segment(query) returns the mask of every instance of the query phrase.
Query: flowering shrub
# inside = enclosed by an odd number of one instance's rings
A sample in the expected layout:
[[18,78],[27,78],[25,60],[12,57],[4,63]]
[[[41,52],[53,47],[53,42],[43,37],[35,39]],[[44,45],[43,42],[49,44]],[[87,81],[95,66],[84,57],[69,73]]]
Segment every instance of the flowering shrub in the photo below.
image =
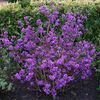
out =
[[24,17],[25,24],[24,26],[20,20],[18,22],[21,32],[20,36],[15,35],[10,38],[9,36],[8,38],[8,32],[4,32],[1,37],[2,46],[0,47],[5,47],[8,51],[9,56],[22,66],[18,72],[13,76],[14,80],[18,80],[22,83],[26,83],[30,85],[27,86],[35,89],[38,88],[38,90],[43,91],[47,94],[52,94],[53,97],[55,97],[59,91],[60,90],[71,82],[80,79],[87,79],[91,74],[91,64],[94,59],[95,49],[95,48],[91,43],[84,40],[78,42],[74,42],[85,32],[86,29],[84,27],[84,21],[88,18],[85,16],[83,16],[78,13],[74,13],[70,12],[61,15],[58,9],[52,3],[51,6],[52,9],[49,9],[43,5],[39,7],[39,12],[45,16],[46,17],[46,21],[44,23],[41,19],[37,19],[36,23],[37,27],[32,27],[30,24],[29,20],[29,16]]

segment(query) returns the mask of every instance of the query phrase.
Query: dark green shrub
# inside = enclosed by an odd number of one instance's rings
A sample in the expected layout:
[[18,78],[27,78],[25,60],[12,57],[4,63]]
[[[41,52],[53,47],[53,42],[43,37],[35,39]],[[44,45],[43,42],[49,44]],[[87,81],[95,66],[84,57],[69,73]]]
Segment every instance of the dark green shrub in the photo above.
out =
[[30,4],[30,0],[19,0],[19,4],[20,4],[22,8],[28,7]]
[[8,0],[8,2],[12,2],[13,3],[17,1],[18,0]]
[[5,91],[9,91],[13,89],[14,89],[13,84],[11,81],[11,76],[14,72],[16,70],[16,66],[18,66],[14,63],[12,63],[11,59],[8,57],[7,52],[5,49],[0,49],[0,89]]

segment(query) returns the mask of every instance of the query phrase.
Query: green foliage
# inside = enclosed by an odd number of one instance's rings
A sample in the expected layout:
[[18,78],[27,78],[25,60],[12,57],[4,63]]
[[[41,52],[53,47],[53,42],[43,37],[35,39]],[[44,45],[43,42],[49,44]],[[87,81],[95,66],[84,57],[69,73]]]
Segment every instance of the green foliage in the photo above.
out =
[[12,2],[13,3],[17,1],[18,0],[8,0],[8,2]]
[[[87,40],[91,41],[97,45],[97,49],[98,51],[100,50],[98,46],[100,45],[100,3],[95,4],[81,5],[74,3],[76,4],[69,4],[71,5],[63,4],[61,5],[55,4],[60,7],[60,11],[61,13],[69,11],[75,12],[79,12],[87,16],[88,16],[88,20],[86,21],[85,25],[88,30],[87,34],[86,34],[82,37]],[[0,19],[4,19],[2,20],[0,20],[0,31],[2,34],[3,30],[8,30],[11,35],[16,33],[18,31],[18,27],[17,22],[19,19],[23,20],[23,17],[26,15],[33,17],[34,17],[34,22],[32,22],[33,26],[35,22],[35,18],[36,19],[40,17],[42,17],[44,21],[46,19],[44,18],[37,12],[37,7],[38,9],[37,4],[39,3],[33,3],[35,4],[28,5],[27,8],[21,8],[21,6],[17,4],[13,5],[13,4],[8,6],[6,9],[2,9],[0,12]],[[28,1],[25,0],[21,0],[21,2],[23,1],[23,5],[25,1],[26,5],[30,0],[29,1],[27,0]],[[47,6],[50,6],[49,3],[46,3]],[[25,7],[24,5],[22,6]]]
[[28,7],[30,4],[30,0],[19,0],[19,4],[20,4],[22,8]]
[[11,81],[11,76],[14,72],[16,69],[17,64],[16,63],[12,63],[12,62],[8,55],[7,56],[7,51],[4,49],[0,49],[0,89],[7,91],[11,91],[9,90],[13,89],[13,83]]

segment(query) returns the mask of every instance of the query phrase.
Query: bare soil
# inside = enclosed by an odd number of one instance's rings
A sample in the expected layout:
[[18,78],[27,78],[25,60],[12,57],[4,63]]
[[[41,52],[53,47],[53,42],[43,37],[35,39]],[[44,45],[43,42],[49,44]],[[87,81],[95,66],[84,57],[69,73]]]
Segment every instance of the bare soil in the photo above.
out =
[[[74,87],[71,88],[66,90],[66,92],[62,94],[61,92],[58,96],[57,96],[55,100],[100,100],[99,96],[98,98],[99,95],[97,94],[100,94],[98,90],[97,91],[98,84],[98,80],[93,76],[88,80],[84,81],[80,81],[73,84],[75,84]],[[26,91],[22,89],[19,87],[17,87],[15,92],[11,93],[12,92],[6,93],[0,93],[0,100],[52,100],[54,99],[50,96],[46,96],[45,94],[43,94],[36,92]]]

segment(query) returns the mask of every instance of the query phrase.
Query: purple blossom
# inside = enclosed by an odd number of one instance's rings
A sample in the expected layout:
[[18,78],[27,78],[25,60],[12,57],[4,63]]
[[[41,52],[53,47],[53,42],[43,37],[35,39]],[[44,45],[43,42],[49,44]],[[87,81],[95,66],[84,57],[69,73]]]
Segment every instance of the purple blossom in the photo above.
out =
[[53,88],[51,91],[51,93],[54,99],[56,97],[57,93],[55,89]]
[[44,29],[42,28],[44,27],[39,27],[38,29],[38,33],[45,33]]
[[11,44],[8,48],[8,50],[13,50],[14,49],[12,45]]
[[68,76],[68,81],[73,81],[74,79],[74,77],[72,76]]
[[2,41],[5,46],[11,45],[11,43],[8,38],[3,38]]
[[50,88],[52,86],[48,83],[46,83],[45,86],[46,89]]
[[6,30],[3,35],[4,38],[7,38],[8,36],[8,32]]
[[38,26],[42,24],[42,23],[41,19],[38,19],[36,23],[37,23]]
[[67,80],[68,79],[68,75],[66,74],[64,74],[63,77],[63,79]]
[[44,88],[46,87],[43,87],[43,91],[47,94],[50,94],[50,89]]
[[30,85],[33,86],[35,85],[34,82],[30,82]]
[[33,73],[29,73],[26,77],[25,79],[26,81],[30,81],[32,79],[33,75]]
[[21,78],[21,76],[17,73],[16,72],[15,76],[19,81]]
[[64,18],[66,18],[66,15],[64,14],[62,14],[62,18],[66,19]]
[[50,80],[54,81],[56,77],[54,76],[56,75],[49,75]]
[[19,75],[22,76],[25,74],[25,70],[23,69],[22,68],[19,72]]
[[22,23],[21,19],[20,21],[19,19],[18,24],[21,25]]
[[29,18],[29,16],[24,16],[24,20],[27,21]]
[[37,84],[40,86],[44,85],[44,84],[43,80],[38,80]]

